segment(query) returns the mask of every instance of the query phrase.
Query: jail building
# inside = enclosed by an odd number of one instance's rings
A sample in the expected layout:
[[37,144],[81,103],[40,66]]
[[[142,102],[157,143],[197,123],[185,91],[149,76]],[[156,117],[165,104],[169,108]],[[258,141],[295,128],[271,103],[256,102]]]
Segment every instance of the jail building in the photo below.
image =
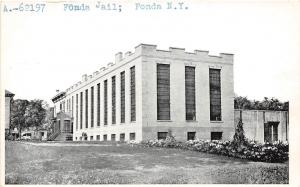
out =
[[222,53],[217,56],[209,55],[208,51],[195,50],[194,52],[186,52],[184,48],[175,48],[171,47],[167,50],[159,50],[156,45],[141,44],[136,47],[134,52],[126,52],[124,55],[120,52],[115,55],[115,62],[111,63],[90,75],[83,75],[82,80],[51,98],[54,103],[54,131],[52,139],[81,141],[79,140],[100,141],[123,141],[134,140],[138,141],[157,138],[164,139],[170,132],[177,140],[200,139],[220,139],[224,140],[231,139],[234,134],[234,102],[233,73],[233,54]]

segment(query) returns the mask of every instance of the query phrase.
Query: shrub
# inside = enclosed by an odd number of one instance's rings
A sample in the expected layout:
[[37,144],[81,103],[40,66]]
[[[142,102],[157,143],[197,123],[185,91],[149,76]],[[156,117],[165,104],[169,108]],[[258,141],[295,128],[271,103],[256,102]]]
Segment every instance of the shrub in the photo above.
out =
[[184,142],[180,142],[176,141],[174,137],[168,137],[164,140],[150,140],[144,141],[140,144],[149,147],[156,147],[177,148],[184,149],[215,154],[223,155],[238,158],[246,159],[254,161],[271,162],[283,162],[288,160],[288,143],[279,141],[278,142],[261,144],[256,142],[252,141],[245,140],[243,145],[238,147],[236,146],[236,142],[232,141],[227,141],[211,140],[213,141],[205,140],[207,141],[201,140],[191,140]]
[[235,127],[235,132],[232,143],[235,148],[240,149],[244,146],[245,146],[246,142],[246,139],[244,133],[242,120],[240,119],[238,123],[236,129]]

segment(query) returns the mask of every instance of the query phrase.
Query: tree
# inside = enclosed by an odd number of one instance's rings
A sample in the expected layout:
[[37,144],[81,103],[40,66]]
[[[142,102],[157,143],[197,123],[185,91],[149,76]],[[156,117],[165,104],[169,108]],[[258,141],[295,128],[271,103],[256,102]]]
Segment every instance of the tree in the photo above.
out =
[[233,138],[233,142],[232,142],[234,147],[239,150],[240,149],[244,146],[245,146],[247,142],[246,139],[245,134],[244,136],[243,123],[241,119],[240,119],[238,123],[236,128],[235,129],[235,133]]
[[248,97],[237,96],[239,97],[235,97],[234,102],[234,108],[237,109],[251,109],[251,101],[246,98]]
[[44,121],[46,114],[46,110],[47,109],[43,108],[43,101],[41,100],[33,100],[29,102],[29,104],[26,109],[25,114],[25,126],[28,127],[38,127],[42,125]]
[[260,110],[273,110],[277,111],[279,110],[288,111],[288,107],[289,103],[287,102],[280,102],[278,99],[274,98],[269,99],[268,97],[264,97],[263,101],[250,100],[245,97],[240,96],[236,96],[234,100],[234,108],[237,109],[241,109]]
[[18,99],[13,101],[11,109],[11,124],[10,129],[12,129],[17,128],[19,131],[19,137],[21,134],[21,130],[23,126],[25,123],[25,115],[26,109],[29,103],[29,101],[28,100],[24,100]]
[[18,99],[13,102],[11,112],[11,127],[9,128],[17,128],[19,132],[19,138],[21,135],[22,130],[23,130],[28,127],[37,127],[43,124],[46,115],[46,111],[42,104],[44,102],[41,100],[30,100],[32,101]]

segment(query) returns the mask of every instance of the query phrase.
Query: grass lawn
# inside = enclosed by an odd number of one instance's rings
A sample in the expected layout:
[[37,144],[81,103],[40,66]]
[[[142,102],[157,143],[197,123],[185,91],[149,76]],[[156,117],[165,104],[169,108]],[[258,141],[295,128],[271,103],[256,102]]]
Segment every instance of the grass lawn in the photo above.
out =
[[6,184],[187,184],[222,183],[220,184],[253,183],[288,183],[288,163],[281,164],[254,162],[199,152],[174,149],[152,148],[145,148],[138,146],[132,146],[124,144],[117,144],[113,145],[98,143],[100,144],[52,143],[35,143],[13,142],[5,142],[5,176]]

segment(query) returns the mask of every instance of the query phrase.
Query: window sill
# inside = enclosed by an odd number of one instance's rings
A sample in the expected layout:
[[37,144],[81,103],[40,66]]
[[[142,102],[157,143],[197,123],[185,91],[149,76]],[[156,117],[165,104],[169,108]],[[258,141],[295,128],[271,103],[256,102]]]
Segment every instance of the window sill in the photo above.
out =
[[198,121],[196,120],[186,120],[186,122],[191,123],[198,123]]
[[172,120],[157,120],[157,122],[172,122]]
[[224,123],[224,121],[210,121],[210,123]]

